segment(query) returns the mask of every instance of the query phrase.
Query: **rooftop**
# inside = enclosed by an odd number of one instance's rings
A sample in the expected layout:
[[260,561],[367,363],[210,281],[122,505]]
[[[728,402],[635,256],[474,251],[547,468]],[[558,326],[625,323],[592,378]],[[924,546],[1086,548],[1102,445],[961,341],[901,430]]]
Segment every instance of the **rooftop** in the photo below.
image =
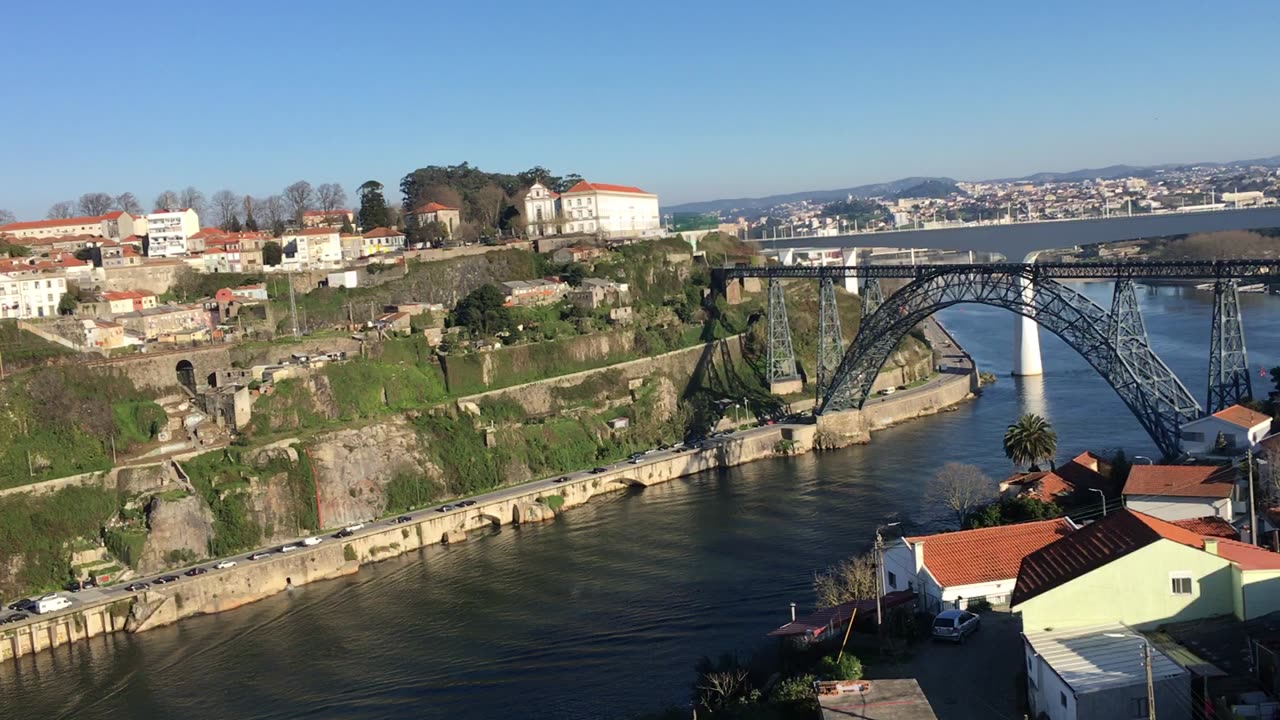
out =
[[0,226],[0,232],[28,230],[61,227],[65,226],[98,224],[103,220],[103,216],[80,216],[68,218],[17,222]]
[[458,210],[458,208],[448,206],[435,202],[429,202],[416,207],[413,212],[416,214],[433,213],[443,211]]
[[1237,404],[1214,413],[1213,417],[1217,418],[1242,428],[1249,429],[1262,424],[1271,422],[1272,418],[1262,413],[1250,409]]
[[1230,523],[1218,516],[1205,516],[1207,517],[1194,518],[1172,521],[1174,525],[1181,527],[1202,536],[1225,538],[1235,540],[1239,540],[1239,532]]
[[[1142,658],[1142,648],[1146,640],[1137,632],[1123,625],[1116,624],[1047,632],[1024,632],[1024,639],[1077,695],[1133,685],[1145,685],[1146,673]],[[1155,681],[1184,675],[1188,672],[1157,648],[1153,648],[1152,676]]]
[[602,183],[592,183],[585,180],[581,180],[563,194],[594,192],[606,192],[640,194],[651,194],[637,187]]
[[1231,498],[1235,485],[1236,473],[1230,466],[1160,465],[1134,465],[1131,470],[1123,491],[1126,496],[1140,495],[1157,496]]
[[942,587],[953,587],[1018,577],[1020,564],[1026,556],[1070,535],[1076,528],[1068,518],[1058,518],[1049,520],[907,538],[909,544],[924,543],[924,565]]
[[936,715],[916,680],[909,679],[881,679],[871,680],[871,692],[865,695],[854,693],[836,696],[821,696],[819,700],[823,720],[938,720]]
[[363,235],[364,238],[404,237],[404,233],[394,229],[386,227],[379,227],[368,232]]

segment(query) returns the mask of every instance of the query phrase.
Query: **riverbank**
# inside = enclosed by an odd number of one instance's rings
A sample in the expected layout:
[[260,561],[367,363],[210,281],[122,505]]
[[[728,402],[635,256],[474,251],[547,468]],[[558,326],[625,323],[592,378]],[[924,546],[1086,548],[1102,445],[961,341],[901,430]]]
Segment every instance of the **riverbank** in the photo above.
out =
[[[701,450],[655,452],[637,463],[618,463],[598,472],[579,472],[562,481],[547,479],[498,490],[473,498],[475,505],[445,512],[430,510],[414,512],[408,522],[382,521],[356,531],[350,538],[325,537],[319,546],[273,554],[256,562],[236,555],[237,566],[188,578],[173,570],[180,580],[135,594],[116,587],[77,594],[75,606],[57,614],[36,617],[0,630],[0,661],[17,658],[79,640],[119,631],[140,632],[167,625],[188,617],[232,609],[308,583],[355,574],[362,565],[378,562],[438,543],[464,541],[470,533],[489,531],[504,525],[534,523],[552,519],[556,513],[587,503],[595,496],[636,487],[647,487],[711,470],[733,467],[765,458],[806,453],[816,448],[821,425],[796,423],[753,428],[711,442]],[[857,414],[867,440],[870,431],[942,410],[968,398],[976,384],[976,370],[968,360],[969,373],[947,372],[918,388],[871,403]],[[957,353],[965,355],[950,339]]]

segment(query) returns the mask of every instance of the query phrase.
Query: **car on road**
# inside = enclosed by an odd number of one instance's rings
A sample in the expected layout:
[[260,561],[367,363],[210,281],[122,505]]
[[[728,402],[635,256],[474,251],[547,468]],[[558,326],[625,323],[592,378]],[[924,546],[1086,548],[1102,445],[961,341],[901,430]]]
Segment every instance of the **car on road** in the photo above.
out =
[[317,545],[321,543],[322,539],[313,535],[312,537],[305,538],[302,542],[303,545],[308,547]]
[[659,451],[665,451],[671,449],[672,446],[664,443],[659,445],[658,448]]
[[333,538],[344,538],[351,537],[355,532],[345,528],[334,534]]
[[29,617],[27,614],[21,613],[16,613],[7,616],[2,620],[0,620],[0,624],[9,624],[23,621]]
[[236,562],[232,560],[225,560],[221,561],[214,565],[214,569],[222,570],[223,569],[228,569],[236,566]]
[[630,459],[630,464],[640,464],[643,460],[643,456],[635,456]]
[[255,561],[269,556],[272,552],[256,552],[248,556],[248,560]]
[[470,507],[475,505],[477,501],[471,500],[464,500],[457,503],[457,507]]
[[282,553],[289,552],[298,549],[298,545],[287,544],[280,547],[279,550]]
[[143,591],[149,588],[149,583],[137,582],[125,586],[125,590],[129,592],[138,592]]
[[171,583],[177,581],[179,578],[176,576],[171,575],[167,575],[156,579],[154,583],[158,585],[163,584]]
[[589,471],[593,474],[600,474],[608,471],[607,467],[596,467]]
[[452,511],[456,509],[453,505],[445,505],[435,509],[439,512],[447,512]]
[[569,481],[570,478],[567,476],[563,476],[558,478],[553,481],[555,483],[563,483]]
[[897,390],[902,391],[904,391],[908,389],[908,387],[905,383],[901,385],[897,386]]
[[344,530],[348,531],[352,533],[361,529],[365,527],[364,523],[357,523],[345,527]]
[[932,626],[932,638],[939,640],[947,640],[959,643],[964,643],[968,636],[978,631],[980,627],[981,618],[975,614],[964,610],[953,609],[940,612],[934,619]]
[[196,567],[188,570],[183,574],[189,577],[193,577],[207,573],[206,569],[202,567]]
[[880,396],[887,396],[892,394],[896,392],[896,388],[892,387],[888,387],[879,391]]
[[412,519],[411,516],[403,515],[396,518],[395,521],[396,524],[401,524],[411,522]]

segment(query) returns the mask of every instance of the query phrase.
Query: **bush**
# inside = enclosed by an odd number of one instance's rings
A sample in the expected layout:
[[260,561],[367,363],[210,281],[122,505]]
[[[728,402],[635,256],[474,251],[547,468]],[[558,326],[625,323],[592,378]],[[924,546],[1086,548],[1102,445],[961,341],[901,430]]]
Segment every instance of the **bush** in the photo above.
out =
[[25,494],[0,498],[0,560],[22,558],[15,576],[0,573],[0,596],[7,597],[21,593],[58,588],[70,578],[70,555],[67,545],[80,538],[98,538],[103,525],[118,512],[117,496],[100,488],[70,487],[49,495],[37,496]]
[[967,609],[972,612],[990,612],[992,609],[992,604],[985,598],[970,599],[967,604]]
[[860,680],[863,675],[863,667],[861,661],[853,654],[845,653],[838,663],[835,656],[828,656],[821,659],[815,667],[815,671],[823,678],[835,680]]
[[148,536],[144,530],[117,528],[108,531],[105,535],[105,545],[114,557],[131,567],[135,567],[140,559]]
[[344,544],[343,551],[344,560],[349,561],[355,561],[359,559],[356,552],[351,544]]
[[811,674],[806,674],[785,679],[778,683],[770,694],[769,699],[772,703],[783,706],[790,711],[791,716],[802,717],[815,713],[817,707],[816,697],[814,689],[815,676]]

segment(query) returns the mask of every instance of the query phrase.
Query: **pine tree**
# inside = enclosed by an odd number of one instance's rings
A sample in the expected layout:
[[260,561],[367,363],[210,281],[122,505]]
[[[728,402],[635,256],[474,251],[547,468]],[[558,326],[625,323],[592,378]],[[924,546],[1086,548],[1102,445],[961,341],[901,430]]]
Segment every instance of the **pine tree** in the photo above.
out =
[[344,220],[342,225],[340,229],[340,234],[354,234],[355,230],[352,225],[349,216],[344,216]]
[[245,231],[251,231],[255,232],[259,230],[259,228],[251,208],[247,210],[246,217],[243,227]]
[[237,233],[242,232],[242,226],[238,217],[232,216],[230,221],[226,230]]
[[383,184],[371,180],[361,185],[358,190],[361,203],[358,218],[360,226],[367,231],[380,227],[387,227],[390,223],[390,213],[382,192]]

